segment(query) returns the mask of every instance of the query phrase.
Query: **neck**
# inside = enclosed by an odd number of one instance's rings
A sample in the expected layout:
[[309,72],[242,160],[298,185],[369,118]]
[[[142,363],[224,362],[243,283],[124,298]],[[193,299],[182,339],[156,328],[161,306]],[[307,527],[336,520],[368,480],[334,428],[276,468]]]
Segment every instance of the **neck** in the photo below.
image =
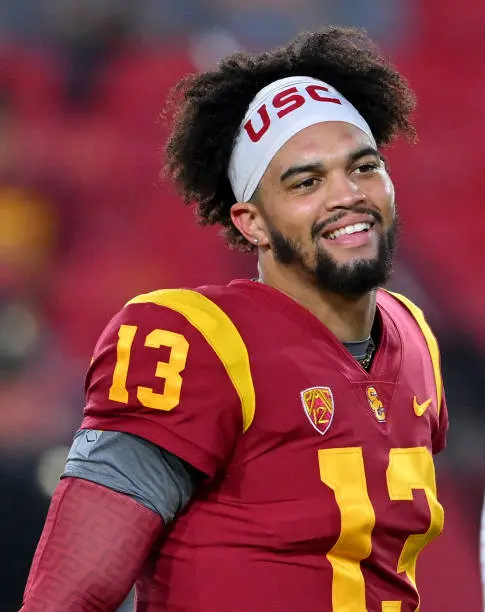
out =
[[299,271],[286,267],[283,274],[278,268],[274,268],[270,271],[259,266],[260,281],[284,293],[296,301],[310,312],[318,319],[342,342],[349,342],[367,339],[370,335],[375,316],[376,304],[376,289],[361,296],[351,297],[336,294],[316,286],[308,281]]

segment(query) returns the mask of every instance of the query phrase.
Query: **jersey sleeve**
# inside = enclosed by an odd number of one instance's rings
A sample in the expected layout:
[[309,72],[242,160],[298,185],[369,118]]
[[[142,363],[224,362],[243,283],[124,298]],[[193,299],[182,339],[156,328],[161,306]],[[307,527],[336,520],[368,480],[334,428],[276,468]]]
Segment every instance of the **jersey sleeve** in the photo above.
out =
[[242,339],[229,317],[209,299],[197,292],[186,290],[164,290],[140,296],[131,301],[111,320],[98,341],[86,379],[86,403],[82,428],[125,432],[144,438],[174,454],[210,477],[225,465],[237,439],[249,425],[254,411],[254,395],[247,351]]

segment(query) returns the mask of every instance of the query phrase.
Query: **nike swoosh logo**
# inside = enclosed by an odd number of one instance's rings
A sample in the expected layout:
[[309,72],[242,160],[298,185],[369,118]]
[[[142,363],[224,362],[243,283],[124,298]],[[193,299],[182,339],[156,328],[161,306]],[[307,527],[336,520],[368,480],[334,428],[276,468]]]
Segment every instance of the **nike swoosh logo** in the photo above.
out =
[[432,400],[431,398],[420,404],[417,400],[416,396],[414,396],[413,402],[413,406],[415,414],[419,417],[423,415],[430,404],[431,404]]

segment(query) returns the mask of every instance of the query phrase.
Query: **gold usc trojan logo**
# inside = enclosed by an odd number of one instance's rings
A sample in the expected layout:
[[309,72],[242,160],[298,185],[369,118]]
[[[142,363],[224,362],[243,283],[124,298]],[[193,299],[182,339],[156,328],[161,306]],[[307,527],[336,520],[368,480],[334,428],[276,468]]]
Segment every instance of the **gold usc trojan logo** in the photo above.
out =
[[375,388],[370,385],[367,389],[367,396],[368,402],[370,407],[374,413],[376,418],[380,422],[385,422],[386,418],[385,409],[383,404],[379,398],[377,392]]
[[322,435],[326,433],[330,426],[333,419],[334,411],[334,403],[332,391],[329,387],[312,387],[301,392],[301,399],[307,417],[314,428]]

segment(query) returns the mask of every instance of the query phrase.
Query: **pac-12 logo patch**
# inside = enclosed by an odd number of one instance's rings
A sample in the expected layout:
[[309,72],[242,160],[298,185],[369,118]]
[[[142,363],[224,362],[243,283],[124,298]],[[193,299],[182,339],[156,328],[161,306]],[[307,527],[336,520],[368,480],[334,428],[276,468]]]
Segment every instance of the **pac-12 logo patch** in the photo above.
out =
[[329,428],[333,419],[334,413],[334,401],[332,392],[329,387],[312,387],[301,392],[301,398],[305,413],[311,424],[321,435],[325,434]]

